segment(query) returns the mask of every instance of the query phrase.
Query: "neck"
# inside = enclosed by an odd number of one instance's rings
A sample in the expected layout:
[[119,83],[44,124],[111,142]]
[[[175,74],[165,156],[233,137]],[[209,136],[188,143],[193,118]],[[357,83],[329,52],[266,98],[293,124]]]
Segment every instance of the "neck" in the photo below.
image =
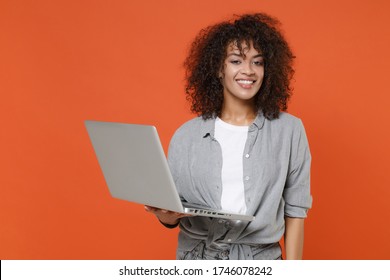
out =
[[229,105],[224,102],[221,113],[220,118],[225,122],[235,125],[243,126],[247,126],[251,125],[256,117],[257,114],[254,108],[254,106],[252,102],[246,102],[242,104]]

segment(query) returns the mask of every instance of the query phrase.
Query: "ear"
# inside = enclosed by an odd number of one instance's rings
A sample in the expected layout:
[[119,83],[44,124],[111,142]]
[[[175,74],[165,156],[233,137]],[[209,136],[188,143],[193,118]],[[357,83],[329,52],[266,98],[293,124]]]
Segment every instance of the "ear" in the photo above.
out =
[[220,69],[218,72],[218,78],[221,79],[224,77],[224,74],[222,70],[224,69]]

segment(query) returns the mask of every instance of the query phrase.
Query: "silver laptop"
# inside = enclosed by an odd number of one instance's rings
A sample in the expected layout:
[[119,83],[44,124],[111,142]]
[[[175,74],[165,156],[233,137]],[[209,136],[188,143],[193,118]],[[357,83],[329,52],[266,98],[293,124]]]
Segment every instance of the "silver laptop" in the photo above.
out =
[[133,202],[169,210],[182,213],[187,213],[195,215],[249,221],[255,220],[253,216],[226,212],[218,210],[210,209],[194,205],[182,203],[176,188],[156,129],[154,126],[108,122],[90,121],[84,121],[99,163],[110,192],[113,197]]

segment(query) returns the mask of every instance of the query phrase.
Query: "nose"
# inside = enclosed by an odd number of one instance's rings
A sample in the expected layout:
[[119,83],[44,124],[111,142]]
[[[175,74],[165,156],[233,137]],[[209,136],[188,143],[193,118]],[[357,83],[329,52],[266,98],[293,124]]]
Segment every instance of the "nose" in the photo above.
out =
[[244,74],[245,74],[249,76],[254,74],[254,71],[252,63],[248,62],[246,62],[242,64],[243,68],[242,66],[241,73]]

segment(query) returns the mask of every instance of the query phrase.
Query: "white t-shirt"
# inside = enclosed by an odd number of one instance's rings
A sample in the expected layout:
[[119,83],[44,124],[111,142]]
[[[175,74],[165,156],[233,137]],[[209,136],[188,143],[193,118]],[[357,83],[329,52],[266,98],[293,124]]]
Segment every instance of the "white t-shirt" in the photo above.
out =
[[245,214],[246,210],[245,196],[243,178],[243,154],[248,133],[248,126],[238,126],[227,123],[218,118],[217,117],[215,124],[215,137],[221,146],[223,163],[222,166],[222,193],[221,202],[222,210],[238,213]]

